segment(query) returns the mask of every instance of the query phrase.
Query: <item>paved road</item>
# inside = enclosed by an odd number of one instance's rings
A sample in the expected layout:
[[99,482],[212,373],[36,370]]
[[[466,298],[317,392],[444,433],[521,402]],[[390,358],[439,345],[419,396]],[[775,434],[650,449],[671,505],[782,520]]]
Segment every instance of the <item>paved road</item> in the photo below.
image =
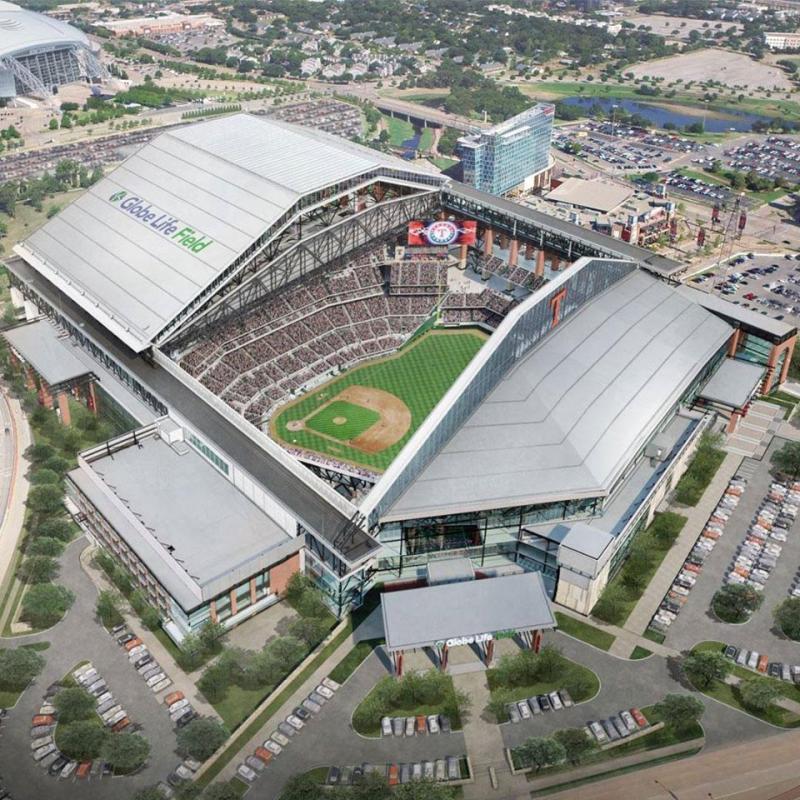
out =
[[[4,641],[3,646],[42,641],[50,641],[50,647],[44,653],[46,664],[42,674],[23,694],[0,728],[0,782],[10,790],[15,800],[72,800],[77,796],[97,800],[123,800],[132,796],[136,790],[164,779],[180,760],[175,752],[176,737],[164,708],[129,664],[123,651],[93,617],[97,591],[80,567],[79,556],[87,541],[81,537],[69,546],[62,557],[59,582],[72,590],[76,596],[74,604],[62,621],[49,631]],[[114,694],[128,711],[133,721],[139,723],[151,746],[150,761],[139,774],[122,778],[89,780],[76,785],[74,781],[55,779],[43,773],[30,756],[30,719],[39,709],[45,687],[62,678],[76,663],[87,659],[92,661]]]

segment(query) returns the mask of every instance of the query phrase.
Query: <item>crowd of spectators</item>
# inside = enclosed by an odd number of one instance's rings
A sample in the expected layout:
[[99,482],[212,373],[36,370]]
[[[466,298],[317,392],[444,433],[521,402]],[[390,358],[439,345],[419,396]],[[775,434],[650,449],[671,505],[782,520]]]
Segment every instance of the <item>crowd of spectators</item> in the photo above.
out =
[[[202,342],[182,355],[181,365],[215,394],[255,424],[262,425],[278,405],[360,361],[394,352],[439,308],[445,324],[480,324],[495,328],[516,301],[488,288],[474,294],[447,291],[447,262],[433,258],[412,258],[387,264],[387,252],[381,247],[358,257],[343,268],[319,272],[268,297],[256,307],[210,331]],[[364,478],[372,480],[374,475],[365,471]]]

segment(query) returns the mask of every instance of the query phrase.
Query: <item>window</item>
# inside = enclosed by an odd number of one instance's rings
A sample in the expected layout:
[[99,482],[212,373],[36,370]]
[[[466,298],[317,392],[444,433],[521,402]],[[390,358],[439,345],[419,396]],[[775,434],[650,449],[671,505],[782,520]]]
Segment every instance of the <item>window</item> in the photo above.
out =
[[212,449],[201,440],[194,433],[189,433],[188,440],[190,444],[220,471],[227,476],[229,475],[229,465]]

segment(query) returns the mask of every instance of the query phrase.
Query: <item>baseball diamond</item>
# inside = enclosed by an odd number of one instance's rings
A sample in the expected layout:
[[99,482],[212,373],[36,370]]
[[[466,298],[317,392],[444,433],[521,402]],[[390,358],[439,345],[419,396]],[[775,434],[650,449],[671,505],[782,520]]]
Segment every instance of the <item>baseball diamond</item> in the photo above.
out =
[[350,370],[286,406],[274,415],[270,423],[270,432],[273,437],[295,447],[379,470],[385,469],[488,338],[479,329],[457,330],[433,329],[415,338],[394,355],[370,361]]

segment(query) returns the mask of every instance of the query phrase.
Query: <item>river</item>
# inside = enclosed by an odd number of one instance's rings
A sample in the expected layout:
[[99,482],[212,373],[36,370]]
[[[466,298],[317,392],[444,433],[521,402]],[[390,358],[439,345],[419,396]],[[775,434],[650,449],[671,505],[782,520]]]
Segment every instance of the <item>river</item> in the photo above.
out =
[[[679,128],[703,120],[702,110],[696,109],[679,112],[674,106],[667,108],[651,103],[625,99],[578,97],[569,97],[559,101],[569,105],[588,108],[598,104],[605,112],[610,113],[614,105],[630,114],[636,113],[650,120],[654,127],[663,127],[664,123],[672,123]],[[705,132],[717,133],[729,131],[750,132],[753,122],[762,121],[771,122],[771,118],[766,116],[735,111],[720,112],[711,110],[705,117]]]

